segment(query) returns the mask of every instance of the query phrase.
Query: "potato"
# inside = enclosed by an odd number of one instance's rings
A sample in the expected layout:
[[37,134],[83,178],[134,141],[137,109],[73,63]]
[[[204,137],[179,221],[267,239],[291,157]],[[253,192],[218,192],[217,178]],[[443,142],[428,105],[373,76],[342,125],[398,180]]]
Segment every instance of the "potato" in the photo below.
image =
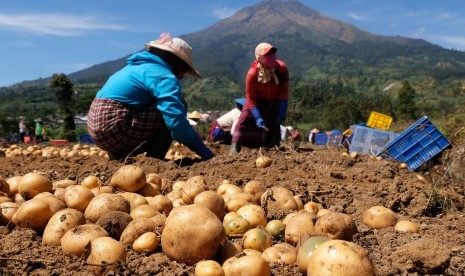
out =
[[298,207],[297,211],[298,210],[302,210],[304,207],[304,205],[302,199],[301,200],[301,195],[294,195],[294,199]]
[[143,204],[145,205],[140,205],[131,210],[130,215],[133,219],[142,218],[149,218],[160,214],[159,212],[155,210],[152,206],[148,204]]
[[328,237],[318,236],[313,236],[308,239],[301,244],[298,250],[297,259],[297,264],[302,273],[305,274],[307,273],[308,262],[314,250],[320,246],[323,243],[330,240]]
[[211,260],[205,260],[198,262],[195,267],[194,275],[197,276],[223,276],[225,275],[222,267],[218,262]]
[[266,188],[261,182],[256,180],[252,180],[245,184],[243,188],[244,192],[248,193],[252,195],[253,203],[256,204],[260,204],[260,200],[262,195],[266,190]]
[[207,208],[196,204],[181,206],[173,210],[166,221],[164,230],[161,238],[163,251],[171,260],[180,261],[190,265],[194,264],[201,260],[208,259],[212,259],[216,254],[221,243],[225,237],[225,231],[221,222],[215,214]]
[[251,276],[271,276],[271,269],[267,261],[263,257],[254,255],[247,255],[236,259],[232,260],[225,271],[225,276],[240,276],[244,275]]
[[0,196],[9,196],[11,195],[10,191],[10,187],[9,183],[0,176]]
[[161,195],[156,195],[148,200],[148,204],[154,208],[156,210],[161,213],[162,213],[167,217],[172,210],[173,208],[173,203],[168,197]]
[[181,199],[182,201],[182,193],[181,189],[176,189],[166,194],[166,198],[167,197],[173,202],[177,199]]
[[183,185],[185,184],[185,181],[177,181],[172,184],[172,188],[173,192],[175,190],[181,190]]
[[90,202],[95,196],[90,189],[84,186],[80,185],[73,185],[65,189],[64,198],[66,205],[70,208],[76,209],[77,210],[81,212],[84,212]]
[[119,240],[123,232],[129,223],[133,220],[131,216],[127,213],[120,211],[111,211],[104,214],[99,218],[95,224],[103,228],[109,235],[111,237],[117,240]]
[[173,202],[173,209],[178,208],[176,207],[182,206],[189,205],[185,203],[182,199],[183,198],[177,198],[179,199],[175,199]]
[[102,194],[93,198],[85,210],[84,214],[87,220],[94,223],[104,214],[110,211],[122,211],[128,213],[130,212],[130,206],[129,202],[120,195],[114,194]]
[[315,226],[313,221],[316,215],[304,211],[300,211],[294,216],[290,220],[286,226],[285,231],[285,241],[295,246],[305,234],[316,234]]
[[[229,212],[236,212],[241,208],[244,206],[254,204],[241,198],[235,198],[237,199],[227,200],[225,207],[226,205],[226,211]],[[229,198],[226,196],[224,196],[225,199]]]
[[[117,262],[126,262],[127,252],[125,246],[118,241],[110,237],[101,237],[91,240],[90,253],[85,263],[93,265],[92,269],[95,275],[104,275],[111,270],[115,268]],[[103,265],[100,267],[97,265]]]
[[115,192],[115,188],[112,186],[101,186],[93,188],[90,190],[97,196],[101,194],[109,193],[113,193]]
[[48,203],[44,200],[39,198],[40,199],[31,199],[26,201],[20,205],[18,209],[15,213],[12,218],[13,223],[18,226],[25,228],[31,228],[39,232],[43,231],[53,214],[50,208]]
[[204,191],[195,196],[194,200],[194,204],[200,205],[205,207],[209,209],[217,216],[220,221],[222,221],[225,214],[225,203],[223,197],[222,197],[214,191]]
[[6,180],[9,186],[10,194],[13,195],[17,193],[18,193],[18,188],[20,181],[22,177],[23,176],[14,176],[7,179]]
[[337,212],[331,212],[319,218],[315,224],[315,229],[320,235],[329,237],[331,239],[340,239],[350,241],[352,241],[353,236],[358,232],[356,225],[351,216],[349,215]]
[[253,203],[253,197],[251,194],[243,192],[238,192],[230,195],[225,195],[224,197],[226,201],[231,201],[237,199],[241,199],[247,202],[252,203]]
[[146,252],[153,252],[157,247],[159,243],[159,239],[156,233],[152,232],[146,232],[136,239],[133,244],[132,247],[135,252],[141,253],[145,251]]
[[221,262],[223,262],[232,257],[237,253],[239,253],[243,251],[242,247],[239,243],[226,240],[220,247],[217,253],[216,258]]
[[97,177],[93,175],[90,175],[86,177],[81,181],[81,185],[89,189],[91,189],[99,187],[101,184],[101,180]]
[[366,250],[357,244],[351,242],[340,240],[331,240],[323,243],[314,250],[308,262],[307,271],[307,275],[326,275],[341,276],[346,275],[369,276],[375,275],[375,270]]
[[265,228],[266,231],[274,238],[279,238],[285,235],[285,225],[282,221],[278,220],[272,220],[268,222]]
[[381,206],[373,206],[364,212],[362,217],[363,219],[363,223],[369,227],[373,229],[380,229],[392,226],[394,226],[397,220],[397,215],[391,210],[385,207]]
[[228,220],[224,226],[226,235],[231,236],[243,234],[249,230],[250,228],[250,222],[246,219],[242,217],[237,217],[232,219]]
[[314,202],[312,201],[308,201],[304,206],[304,210],[305,210],[310,213],[316,214],[322,209],[323,209],[322,205],[319,203]]
[[161,194],[160,187],[156,184],[148,182],[138,191],[138,195],[139,194],[145,197],[151,196],[152,197],[156,196]]
[[272,159],[270,157],[266,156],[260,156],[255,160],[255,164],[257,168],[265,168],[271,165],[272,163]]
[[223,225],[225,226],[228,221],[234,218],[243,217],[240,215],[236,213],[238,212],[230,212],[226,214],[225,215],[223,219]]
[[182,189],[182,199],[184,203],[188,204],[192,204],[194,200],[195,197],[202,192],[207,190],[208,188],[205,182],[205,179],[201,176],[194,176],[186,181],[183,185],[181,191]]
[[159,234],[163,233],[166,221],[166,217],[162,214],[149,218],[140,218],[132,220],[126,227],[121,235],[120,240],[124,245],[133,244],[135,240],[143,234],[147,232],[153,232]]
[[31,172],[33,173],[28,173],[22,177],[18,186],[18,192],[25,195],[25,199],[30,199],[42,192],[51,192],[53,187],[51,182],[48,177],[37,173]]
[[0,196],[0,204],[6,202],[12,202],[12,199],[6,196]]
[[1,210],[0,217],[0,225],[6,225],[11,221],[13,216],[16,212],[18,209],[20,205],[18,203],[12,202],[2,202],[4,203],[0,203],[0,212]]
[[231,195],[235,193],[242,192],[242,189],[239,187],[233,184],[232,184],[228,181],[224,181],[218,186],[217,191],[217,193],[224,197],[227,196]]
[[64,179],[62,180],[54,181],[52,184],[53,190],[59,189],[60,188],[64,189],[70,186],[76,185],[77,184],[76,181],[68,179]]
[[119,168],[112,176],[110,180],[110,185],[121,190],[128,192],[135,192],[143,188],[146,183],[146,177],[145,173],[143,169],[132,165],[126,165]]
[[83,224],[72,228],[65,233],[60,240],[61,248],[65,254],[80,256],[84,253],[85,248],[89,242],[97,238],[102,237],[107,237],[108,233],[101,227],[97,225],[93,224]]
[[162,185],[162,179],[159,174],[155,173],[150,173],[146,175],[146,182],[149,183],[153,184],[159,187],[159,189]]
[[399,232],[418,233],[419,231],[419,226],[415,223],[411,221],[407,220],[399,220],[395,225],[394,227],[395,231]]
[[[277,186],[271,188],[272,193],[273,197],[276,200],[272,201],[270,199],[267,203],[267,204],[269,208],[274,208],[282,210],[297,210],[300,208],[299,207],[296,201],[295,201],[293,193],[288,189],[283,187]],[[266,193],[263,193],[261,199],[261,204],[265,204],[264,199],[265,201]]]
[[278,243],[268,248],[263,251],[262,255],[264,259],[268,262],[270,262],[285,263],[289,265],[293,265],[296,261],[297,257],[297,249],[291,245],[286,243]]
[[67,231],[79,225],[82,225],[86,223],[85,218],[83,213],[75,209],[70,208],[66,208],[58,211],[51,217],[46,226],[43,233],[42,242],[43,245],[51,245],[58,246],[61,244],[60,240]]
[[272,243],[272,239],[270,235],[264,230],[260,228],[254,228],[249,230],[244,234],[244,235],[242,239],[243,243],[243,248],[246,249],[254,249],[258,251],[263,252],[266,248],[271,247]]
[[250,222],[251,228],[254,228],[258,226],[266,226],[267,222],[267,218],[265,213],[263,209],[259,206],[257,205],[246,205],[237,210],[237,213],[246,219]]
[[118,195],[120,195],[124,197],[130,204],[130,207],[132,211],[135,207],[142,205],[144,205],[148,204],[148,200],[143,196],[137,193],[131,192],[124,192],[122,193],[118,193]]

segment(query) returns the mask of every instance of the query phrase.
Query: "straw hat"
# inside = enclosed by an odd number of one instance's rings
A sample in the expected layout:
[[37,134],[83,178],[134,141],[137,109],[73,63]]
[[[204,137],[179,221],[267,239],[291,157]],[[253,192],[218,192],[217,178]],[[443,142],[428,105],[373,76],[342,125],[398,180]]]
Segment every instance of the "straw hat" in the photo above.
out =
[[312,133],[318,133],[321,131],[319,129],[315,128],[310,131]]
[[202,119],[203,117],[198,111],[194,111],[190,113],[187,117],[189,119]]
[[179,38],[171,38],[171,35],[168,33],[162,33],[159,38],[159,39],[145,44],[146,50],[152,47],[160,49],[172,53],[181,59],[188,64],[191,70],[187,73],[197,78],[201,78],[201,74],[196,70],[193,64],[193,53],[192,49],[187,42]]

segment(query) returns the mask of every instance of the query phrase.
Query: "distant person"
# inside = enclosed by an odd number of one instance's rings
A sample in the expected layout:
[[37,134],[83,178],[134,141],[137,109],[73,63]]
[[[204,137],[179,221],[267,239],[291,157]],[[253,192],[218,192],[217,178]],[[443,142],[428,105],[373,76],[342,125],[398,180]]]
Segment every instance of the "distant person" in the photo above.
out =
[[146,152],[146,156],[163,159],[172,143],[173,139],[183,144],[200,156],[204,161],[214,157],[212,151],[207,148],[187,119],[187,106],[183,97],[180,81],[186,73],[197,78],[201,77],[200,73],[194,68],[192,48],[183,40],[179,38],[171,38],[170,33],[162,33],[158,39],[145,44],[146,51],[138,52],[128,58],[126,66],[112,75],[97,94],[90,107],[87,126],[90,135],[95,144],[104,150],[108,151],[111,159],[121,159],[127,156]]
[[246,78],[246,100],[234,132],[230,150],[230,154],[234,154],[240,151],[242,145],[250,147],[270,147],[279,146],[281,137],[280,132],[280,124],[285,120],[286,116],[288,102],[289,76],[287,66],[284,62],[276,58],[277,48],[264,42],[257,45],[255,49],[255,59],[248,71]]
[[218,142],[226,144],[230,144],[232,139],[232,134],[234,133],[234,129],[240,116],[242,107],[244,103],[245,99],[235,99],[235,107],[228,112],[224,114],[214,121],[213,121],[209,131],[209,135],[208,139],[214,142]]
[[301,140],[299,129],[296,126],[293,131],[291,135],[290,140],[292,142],[300,142]]
[[45,129],[42,118],[38,118],[36,122],[35,129],[35,139],[36,143],[40,143],[43,142],[45,134]]
[[23,119],[20,119],[18,127],[19,129],[19,141],[22,143],[26,142],[25,141],[25,137],[27,133],[27,127]]

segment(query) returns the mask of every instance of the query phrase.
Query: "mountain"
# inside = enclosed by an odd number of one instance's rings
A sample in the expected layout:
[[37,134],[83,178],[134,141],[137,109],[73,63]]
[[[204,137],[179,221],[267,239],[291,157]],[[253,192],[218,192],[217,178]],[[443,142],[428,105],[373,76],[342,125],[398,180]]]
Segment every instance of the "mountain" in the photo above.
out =
[[[380,92],[389,93],[396,90],[404,80],[408,80],[411,86],[416,89],[421,98],[422,109],[429,110],[433,104],[439,110],[445,110],[443,106],[430,102],[449,97],[448,105],[459,102],[452,97],[465,96],[465,89],[462,84],[465,74],[465,52],[446,49],[420,39],[414,39],[398,36],[382,36],[362,30],[353,25],[333,19],[310,8],[296,0],[271,0],[260,2],[253,6],[242,9],[235,14],[205,29],[181,36],[193,47],[196,65],[205,78],[198,80],[187,78],[183,80],[187,103],[193,108],[215,109],[229,107],[232,99],[244,95],[244,83],[245,75],[254,57],[254,49],[257,44],[264,41],[271,43],[278,48],[278,57],[287,63],[290,72],[293,101],[298,101],[311,91],[297,91],[299,87],[305,87],[319,81],[339,82],[354,88],[356,92],[371,94]],[[72,82],[81,89],[86,89],[88,94],[86,99],[90,99],[111,74],[124,66],[128,55],[119,59],[103,63],[68,75]],[[24,89],[28,83],[22,83],[16,86],[8,88],[8,92],[14,94],[15,89]],[[49,79],[41,79],[30,83],[35,86],[41,83],[46,84]]]

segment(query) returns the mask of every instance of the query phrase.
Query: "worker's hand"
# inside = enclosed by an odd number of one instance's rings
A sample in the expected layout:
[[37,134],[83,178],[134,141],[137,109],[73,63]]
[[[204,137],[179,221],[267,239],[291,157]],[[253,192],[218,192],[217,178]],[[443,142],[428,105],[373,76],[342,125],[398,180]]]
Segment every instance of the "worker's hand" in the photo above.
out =
[[197,136],[193,143],[188,147],[201,157],[203,161],[209,160],[215,156],[213,152],[205,146],[205,145],[201,139]]

